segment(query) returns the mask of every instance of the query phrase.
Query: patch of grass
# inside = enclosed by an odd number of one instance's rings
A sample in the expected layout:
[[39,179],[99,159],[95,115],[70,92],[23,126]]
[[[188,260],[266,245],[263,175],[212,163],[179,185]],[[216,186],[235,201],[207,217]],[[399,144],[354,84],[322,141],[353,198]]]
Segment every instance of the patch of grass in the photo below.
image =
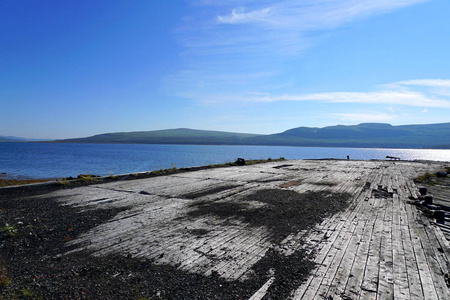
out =
[[5,226],[1,227],[0,228],[0,232],[6,232],[12,237],[16,235],[17,233],[17,228],[14,226],[6,224]]
[[0,288],[4,288],[11,284],[11,279],[7,276],[6,271],[7,270],[2,269],[0,275]]
[[[9,285],[11,284],[11,280],[7,274],[5,264],[5,262],[3,258],[0,253],[0,289],[4,289],[5,288]],[[0,298],[1,300],[1,295]]]
[[77,176],[78,180],[82,182],[82,183],[91,184],[89,183],[100,182],[104,180],[100,177],[101,176],[87,174],[81,174]]
[[69,185],[70,183],[70,181],[66,179],[62,179],[56,182],[60,183],[58,184],[65,185]]
[[32,297],[33,295],[32,291],[28,289],[24,288],[22,288],[22,295],[25,297]]
[[78,179],[86,183],[90,183],[94,181],[94,178],[90,175],[80,175],[79,174]]
[[160,175],[164,173],[164,170],[160,169],[162,170],[158,170],[152,171],[149,173],[152,175],[156,175],[154,176],[159,175]]
[[417,183],[426,184],[430,184],[432,183],[432,179],[436,177],[435,175],[430,173],[428,171],[414,179],[414,182]]
[[425,183],[431,180],[431,177],[432,179],[434,175],[430,174],[430,172],[425,172],[425,174],[423,174],[418,177],[414,179],[414,182],[419,183]]
[[428,172],[428,171],[414,179],[414,182],[417,183],[427,185],[432,185],[430,186],[437,184],[441,178],[438,178],[438,173],[443,172],[450,173],[450,167],[446,167],[442,170],[437,172],[432,173]]
[[8,179],[0,179],[0,187],[14,186],[30,184],[37,183],[46,182],[50,180],[26,180]]

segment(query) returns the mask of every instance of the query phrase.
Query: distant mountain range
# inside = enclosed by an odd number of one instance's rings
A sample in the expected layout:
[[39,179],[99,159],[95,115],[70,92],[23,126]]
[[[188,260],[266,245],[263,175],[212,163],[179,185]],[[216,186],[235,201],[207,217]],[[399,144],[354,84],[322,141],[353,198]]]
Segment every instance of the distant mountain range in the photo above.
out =
[[39,141],[47,141],[43,139],[29,139],[20,137],[10,136],[0,136],[0,142],[22,142]]
[[24,142],[29,141],[23,138],[8,136],[0,136],[0,142]]
[[450,149],[450,123],[422,125],[409,125],[393,126],[389,124],[377,123],[363,123],[363,124],[347,126],[341,125],[320,128],[300,127],[288,130],[281,133],[266,135],[251,134],[198,130],[184,128],[152,131],[108,133],[82,138],[58,140],[54,142],[71,143],[131,143],[154,144],[187,144],[210,145],[266,145],[331,147],[408,148],[427,148]]

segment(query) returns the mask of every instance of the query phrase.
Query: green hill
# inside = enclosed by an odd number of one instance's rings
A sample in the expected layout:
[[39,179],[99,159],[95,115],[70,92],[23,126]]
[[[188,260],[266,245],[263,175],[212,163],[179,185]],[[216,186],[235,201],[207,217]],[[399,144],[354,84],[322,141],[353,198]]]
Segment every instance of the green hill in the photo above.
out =
[[304,146],[348,147],[372,147],[395,148],[430,148],[439,145],[447,145],[450,141],[450,123],[435,124],[427,125],[411,125],[393,126],[389,124],[373,123],[364,123],[357,125],[345,126],[341,125],[318,128],[301,127],[288,130],[282,133],[256,137],[246,140],[252,144]]
[[375,123],[363,123],[363,124],[347,126],[340,125],[321,128],[301,127],[291,129],[278,134],[264,135],[185,129],[187,128],[150,131],[111,133],[102,134],[84,138],[59,140],[55,142],[74,143],[131,143],[154,144],[188,144],[211,145],[269,145],[300,146],[335,147],[365,147],[396,148],[447,148],[450,143],[450,123],[423,125],[411,125],[393,126],[389,124]]
[[110,133],[102,134],[84,138],[59,140],[56,142],[85,143],[131,143],[154,144],[203,144],[216,145],[214,144],[229,145],[242,144],[244,139],[259,136],[255,134],[235,133],[216,131],[195,130],[191,129],[182,128],[178,129],[174,129],[151,131],[130,132]]
[[24,142],[24,140],[17,138],[10,137],[0,136],[0,142]]

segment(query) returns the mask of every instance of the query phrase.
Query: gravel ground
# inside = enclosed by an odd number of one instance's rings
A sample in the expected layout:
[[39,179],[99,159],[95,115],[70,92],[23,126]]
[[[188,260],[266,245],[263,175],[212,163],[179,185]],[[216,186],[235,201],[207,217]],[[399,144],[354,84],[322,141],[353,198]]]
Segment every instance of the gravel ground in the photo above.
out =
[[[171,265],[157,265],[152,262],[120,256],[95,257],[85,252],[67,253],[71,248],[64,246],[66,242],[115,216],[120,210],[94,210],[82,212],[74,208],[61,205],[53,198],[24,197],[23,193],[38,194],[47,192],[45,187],[38,187],[31,193],[26,189],[0,194],[0,299],[19,299],[23,298],[42,299],[247,299],[265,283],[272,273],[276,279],[269,289],[266,299],[283,299],[304,280],[315,265],[303,251],[298,251],[289,256],[282,255],[273,248],[253,267],[254,276],[246,281],[225,281],[215,274],[208,277],[184,272]],[[205,205],[199,204],[189,217],[194,218],[206,214],[213,214],[217,216],[241,218],[252,226],[266,225],[270,231],[274,247],[287,235],[312,226],[327,216],[345,208],[349,194],[318,193],[298,194],[291,190],[262,190],[241,203],[230,205]],[[245,201],[259,201],[265,203],[264,207],[257,209],[248,207]]]

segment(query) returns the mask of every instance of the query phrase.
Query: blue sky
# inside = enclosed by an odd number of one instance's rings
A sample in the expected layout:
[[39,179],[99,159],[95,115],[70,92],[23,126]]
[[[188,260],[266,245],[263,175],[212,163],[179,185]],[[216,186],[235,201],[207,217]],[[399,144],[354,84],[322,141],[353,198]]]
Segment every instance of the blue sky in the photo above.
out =
[[0,5],[0,134],[36,138],[67,138],[88,136],[107,132],[142,131],[185,127],[199,129],[270,134],[301,126],[320,127],[339,124],[347,125],[368,122],[390,123],[394,125],[450,122],[450,20],[448,16],[450,1],[446,0],[211,0],[103,0],[78,1],[68,0],[1,0]]

